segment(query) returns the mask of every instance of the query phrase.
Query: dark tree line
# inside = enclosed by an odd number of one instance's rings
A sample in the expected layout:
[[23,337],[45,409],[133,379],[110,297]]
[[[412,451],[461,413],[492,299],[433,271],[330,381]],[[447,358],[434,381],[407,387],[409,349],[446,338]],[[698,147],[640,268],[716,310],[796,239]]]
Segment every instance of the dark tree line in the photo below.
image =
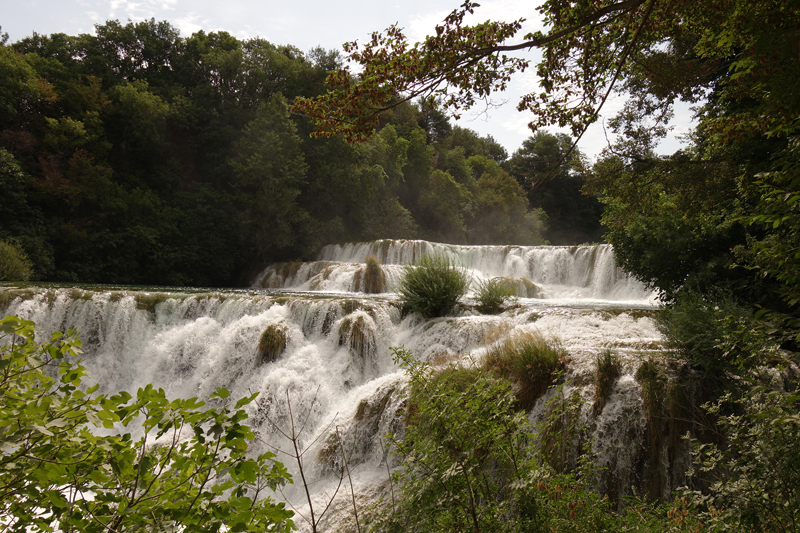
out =
[[[550,229],[561,224],[560,211],[523,188],[529,185],[528,173],[495,140],[452,125],[435,105],[406,103],[395,108],[366,143],[351,146],[339,138],[311,138],[312,122],[289,111],[293,99],[324,93],[327,73],[342,66],[338,52],[318,49],[305,53],[291,46],[277,46],[259,38],[240,40],[224,32],[199,32],[184,38],[168,22],[147,21],[123,24],[115,20],[96,27],[96,35],[35,34],[16,43],[0,45],[0,185],[3,191],[0,239],[20,245],[32,261],[36,280],[220,286],[244,283],[268,261],[308,258],[323,243],[382,238],[417,238],[471,244],[540,244],[547,238],[558,244],[558,233],[545,233],[545,212],[552,212]],[[583,240],[600,238],[596,232]]]

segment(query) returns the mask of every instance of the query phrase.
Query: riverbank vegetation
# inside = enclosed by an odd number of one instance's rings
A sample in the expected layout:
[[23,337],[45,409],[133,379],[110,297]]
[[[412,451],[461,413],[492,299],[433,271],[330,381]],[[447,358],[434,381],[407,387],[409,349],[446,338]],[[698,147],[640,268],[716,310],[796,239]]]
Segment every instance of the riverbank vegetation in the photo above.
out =
[[[105,23],[92,36],[38,35],[1,47],[0,184],[4,192],[0,239],[21,245],[39,279],[217,285],[239,282],[268,260],[305,258],[321,243],[343,240],[416,237],[454,242],[534,244],[555,236],[554,221],[574,218],[547,207],[563,196],[555,186],[578,181],[603,204],[603,220],[621,266],[662,294],[665,307],[657,319],[667,341],[663,362],[647,358],[636,373],[645,409],[650,452],[670,457],[685,432],[696,444],[695,464],[679,499],[659,503],[633,499],[621,513],[611,509],[610,495],[593,491],[591,462],[566,453],[575,433],[575,400],[562,388],[555,392],[542,433],[527,434],[512,385],[497,376],[523,381],[532,361],[497,359],[492,372],[454,366],[435,373],[406,353],[396,352],[411,378],[406,434],[393,442],[405,468],[395,477],[402,494],[381,526],[386,531],[798,531],[799,442],[798,365],[800,349],[800,104],[796,64],[800,15],[796,2],[717,0],[704,2],[633,0],[614,3],[544,2],[546,33],[533,33],[512,48],[504,44],[520,27],[519,21],[466,24],[477,4],[467,1],[416,48],[395,27],[363,46],[347,45],[362,73],[339,71],[340,56],[320,49],[306,53],[259,39],[242,41],[222,32],[181,37],[167,22]],[[581,157],[569,155],[570,139],[538,133],[511,159],[493,140],[450,125],[442,113],[475,103],[529,65],[527,59],[507,54],[543,46],[542,92],[525,96],[519,108],[535,112],[535,126],[570,126],[576,138],[598,117],[599,107],[616,86],[631,98],[608,126],[617,136],[588,172]],[[697,126],[682,149],[668,156],[655,151],[678,99],[697,105]],[[35,508],[62,509],[59,488],[73,482],[59,477],[42,493],[32,483],[22,487]],[[33,420],[29,435],[60,434],[59,418]],[[615,364],[609,355],[596,379],[604,391],[614,382]],[[362,142],[351,145],[338,137],[307,137],[318,127]],[[539,163],[565,161],[560,182]],[[550,378],[566,363],[557,352],[547,358]],[[147,448],[114,441],[126,453],[147,455]],[[289,101],[296,107],[318,122],[289,114]],[[69,379],[58,386],[62,395],[74,394]],[[421,312],[436,317],[449,302]],[[542,213],[530,207],[541,206],[552,222],[547,231]],[[655,488],[645,496],[665,500]],[[14,474],[20,463],[3,463]],[[2,498],[12,506],[29,501]]]

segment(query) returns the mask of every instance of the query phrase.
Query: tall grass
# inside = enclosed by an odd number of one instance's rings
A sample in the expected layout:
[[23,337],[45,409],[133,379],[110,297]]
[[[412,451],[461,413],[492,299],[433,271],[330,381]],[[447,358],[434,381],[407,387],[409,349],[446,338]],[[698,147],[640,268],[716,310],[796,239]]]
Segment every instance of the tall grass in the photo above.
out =
[[595,416],[599,415],[607,402],[616,381],[621,374],[621,363],[619,357],[609,350],[605,350],[602,354],[597,356],[596,361],[595,384],[595,390],[593,406],[593,412]]
[[466,294],[469,284],[469,277],[466,270],[457,266],[446,257],[439,255],[422,256],[413,266],[406,266],[400,281],[399,291],[404,310],[410,312],[418,312],[427,318],[443,316],[452,310],[460,299]]
[[494,278],[488,281],[482,281],[478,283],[477,298],[479,302],[478,309],[481,313],[490,314],[496,314],[504,310],[506,305],[507,301],[517,296],[517,291],[508,285],[506,281],[501,278]]
[[536,402],[557,380],[566,367],[568,360],[567,352],[558,340],[545,338],[537,332],[526,332],[513,335],[494,345],[486,354],[483,363],[486,368],[508,379],[513,383],[519,407],[527,410],[532,408]]
[[648,431],[651,453],[655,458],[661,448],[662,440],[662,427],[665,419],[664,410],[664,402],[666,387],[666,381],[656,362],[651,359],[647,359],[640,365],[635,374],[636,379],[642,387],[642,396]]

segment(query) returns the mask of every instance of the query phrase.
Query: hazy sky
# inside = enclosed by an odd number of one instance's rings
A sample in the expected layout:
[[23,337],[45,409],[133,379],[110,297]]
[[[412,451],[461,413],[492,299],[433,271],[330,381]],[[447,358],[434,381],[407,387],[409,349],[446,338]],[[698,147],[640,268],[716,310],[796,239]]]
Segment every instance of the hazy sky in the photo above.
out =
[[[372,31],[381,30],[395,23],[404,28],[407,36],[415,41],[432,32],[435,25],[460,4],[462,0],[390,0],[383,2],[358,0],[104,0],[1,0],[0,25],[13,42],[36,32],[40,34],[63,33],[74,35],[94,32],[94,25],[110,19],[139,21],[145,19],[167,20],[185,36],[202,29],[206,32],[224,30],[241,39],[261,37],[275,44],[290,44],[306,52],[317,45],[329,49],[340,49],[344,42],[367,39]],[[511,153],[531,134],[526,125],[532,118],[515,110],[520,96],[537,88],[537,79],[532,70],[517,77],[506,92],[494,97],[495,103],[508,102],[498,108],[487,109],[483,106],[463,114],[459,124],[475,130],[484,135],[490,134]],[[521,34],[540,28],[535,2],[523,0],[483,0],[472,20],[527,18]],[[607,143],[600,124],[591,127],[578,146],[589,156],[595,157]],[[676,116],[674,134],[685,134],[690,124],[688,112],[683,108]],[[609,101],[602,115],[609,117],[621,105],[622,101]],[[672,151],[680,145],[672,139],[663,146],[663,151]]]

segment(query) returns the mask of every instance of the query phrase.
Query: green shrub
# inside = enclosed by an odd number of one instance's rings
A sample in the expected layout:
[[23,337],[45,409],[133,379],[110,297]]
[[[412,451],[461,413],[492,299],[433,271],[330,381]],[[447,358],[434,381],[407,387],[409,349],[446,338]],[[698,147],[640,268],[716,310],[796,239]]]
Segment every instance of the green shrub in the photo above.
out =
[[589,446],[580,447],[583,430],[580,424],[581,397],[577,389],[568,394],[561,386],[544,408],[545,420],[531,433],[525,413],[519,412],[509,383],[483,368],[454,366],[441,370],[416,360],[408,350],[392,348],[395,359],[408,375],[409,385],[406,390],[408,410],[404,436],[388,435],[389,444],[402,464],[392,474],[391,495],[370,511],[378,518],[372,531],[415,533],[489,532],[498,533],[593,533],[619,531],[642,533],[658,533],[670,531],[704,532],[700,514],[691,507],[687,498],[659,505],[636,499],[629,500],[626,510],[614,512],[614,503],[605,495],[595,492],[595,471]]
[[516,290],[509,286],[508,282],[502,278],[494,278],[488,281],[480,281],[478,284],[477,298],[479,302],[477,308],[481,313],[492,314],[497,314],[505,309],[506,302],[510,299],[514,298],[517,294]]
[[711,416],[717,419],[720,430],[726,438],[724,446],[706,444],[696,447],[696,458],[705,477],[713,480],[709,494],[693,493],[693,499],[701,508],[710,509],[712,518],[732,526],[735,531],[781,532],[798,531],[800,527],[800,426],[800,394],[755,387],[736,399],[729,393],[708,408]]
[[523,521],[543,524],[546,520],[528,494],[520,494],[520,485],[526,483],[532,462],[527,461],[526,417],[514,409],[514,398],[508,383],[481,369],[453,366],[433,373],[429,366],[416,360],[409,351],[393,348],[395,359],[409,375],[408,400],[409,409],[403,439],[391,434],[388,439],[403,466],[391,474],[400,495],[390,510],[384,511],[380,531],[435,532],[520,531],[513,526]]
[[595,384],[595,391],[593,407],[593,412],[595,416],[600,414],[608,399],[615,383],[621,372],[621,363],[618,356],[609,350],[605,350],[602,354],[597,356],[596,361]]
[[27,281],[33,276],[33,267],[32,263],[22,248],[17,244],[5,241],[0,241],[0,281]]
[[727,383],[730,372],[746,363],[751,354],[743,354],[726,348],[725,344],[732,332],[730,326],[731,320],[749,318],[753,314],[739,306],[731,296],[725,295],[715,297],[688,292],[681,294],[674,305],[664,309],[656,315],[656,324],[665,338],[665,344],[668,349],[684,357],[701,376],[710,389],[717,390]]
[[412,266],[406,266],[401,279],[399,291],[404,310],[411,312],[418,312],[427,318],[442,316],[446,314],[454,308],[460,298],[466,294],[469,284],[469,278],[467,272],[462,268],[456,266],[446,257],[439,255],[424,256]]
[[560,342],[554,339],[547,339],[537,332],[524,332],[509,337],[495,345],[485,354],[484,367],[510,380],[515,386],[516,396],[520,407],[527,410],[533,407],[538,399],[554,384],[566,367],[568,356]]

